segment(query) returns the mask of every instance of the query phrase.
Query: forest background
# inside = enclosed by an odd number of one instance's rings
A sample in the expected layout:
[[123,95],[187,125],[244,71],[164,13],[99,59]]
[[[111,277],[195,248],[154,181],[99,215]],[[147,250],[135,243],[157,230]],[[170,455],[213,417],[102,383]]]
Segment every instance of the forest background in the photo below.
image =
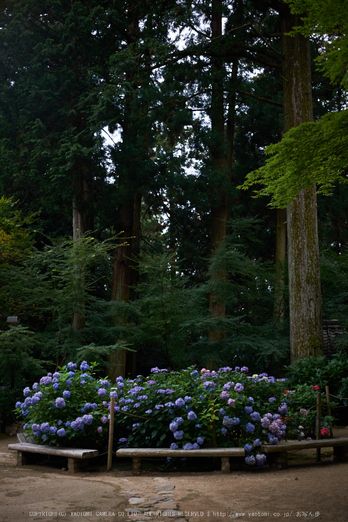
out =
[[[342,331],[347,325],[347,228],[346,145],[346,81],[348,8],[345,1],[207,0],[144,0],[139,3],[115,0],[51,1],[12,0],[1,3],[0,25],[0,383],[12,391],[69,361],[94,360],[111,378],[148,373],[153,366],[175,369],[196,365],[210,367],[245,365],[255,372],[265,371],[281,376],[285,364],[324,353],[322,319],[337,319]],[[346,334],[337,337],[335,349],[346,351]],[[280,149],[268,149],[273,155],[265,164],[265,147],[280,142]],[[265,197],[255,199],[250,186],[255,183]],[[8,326],[8,317],[19,318],[18,326]]]

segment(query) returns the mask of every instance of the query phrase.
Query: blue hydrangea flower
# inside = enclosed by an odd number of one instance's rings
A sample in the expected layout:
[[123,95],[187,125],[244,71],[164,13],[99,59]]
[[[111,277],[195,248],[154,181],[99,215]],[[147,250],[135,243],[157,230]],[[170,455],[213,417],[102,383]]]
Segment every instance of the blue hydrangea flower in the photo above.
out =
[[62,408],[66,406],[66,404],[63,398],[62,397],[58,397],[57,399],[56,397],[55,404],[57,408]]
[[253,444],[255,448],[260,447],[261,447],[262,443],[260,439],[256,439]]
[[170,449],[174,450],[178,449],[178,445],[177,444],[173,442],[170,446]]
[[197,438],[197,442],[200,446],[201,445],[204,443],[204,437],[199,437]]
[[92,424],[93,420],[93,416],[91,415],[85,414],[84,416],[83,414],[82,420],[85,425],[88,425]]
[[244,388],[243,384],[239,383],[238,383],[234,386],[234,390],[237,392],[241,392],[245,389]]
[[197,419],[197,415],[194,413],[196,412],[190,411],[187,416],[189,420],[195,420]]
[[16,408],[20,408],[22,404],[20,401],[17,401],[15,405]]
[[255,430],[255,426],[251,423],[247,423],[245,429],[246,432],[249,433],[253,433]]
[[50,435],[51,434],[55,434],[57,431],[57,427],[53,426],[51,426],[49,430]]
[[228,431],[226,428],[222,428],[221,431],[222,434],[225,435],[229,432]]
[[66,434],[66,432],[64,428],[60,428],[57,432],[57,435],[61,437],[64,437]]
[[67,366],[68,370],[71,371],[77,368],[77,364],[73,363],[74,362],[69,362]]
[[104,388],[100,388],[98,391],[98,395],[101,397],[105,397],[107,392],[106,393],[106,389]]
[[274,397],[271,397],[267,400],[271,403],[276,401],[276,398]]
[[192,397],[188,396],[185,396],[184,400],[186,401],[184,402],[191,402],[192,401]]
[[52,379],[52,377],[48,375],[43,377],[40,380],[40,384],[43,385],[47,385],[51,383]]
[[253,422],[257,422],[261,420],[261,417],[259,413],[258,412],[254,412],[252,413],[251,413],[250,417]]
[[49,432],[50,427],[48,422],[45,422],[40,425],[40,429],[42,433],[46,433]]
[[148,410],[146,410],[145,413],[147,414],[151,414],[152,412],[152,410],[150,409]]
[[252,454],[251,456],[247,456],[245,459],[246,464],[251,465],[255,465],[256,461],[255,457]]
[[31,391],[29,387],[25,387],[23,391],[23,393],[24,397],[28,397],[31,393]]
[[247,414],[251,414],[253,411],[253,407],[249,406],[245,406],[244,409]]
[[183,407],[185,404],[185,400],[181,398],[179,398],[175,401],[175,405],[178,407]]
[[57,382],[53,384],[53,388],[55,391],[59,389],[59,382],[58,384]]
[[176,417],[175,420],[179,425],[184,422],[184,419],[181,417]]
[[184,434],[183,430],[179,430],[174,433],[174,438],[177,440],[182,440],[184,436]]
[[193,444],[191,443],[186,443],[183,447],[184,450],[190,450],[194,449],[193,446]]
[[174,421],[170,423],[169,428],[174,434],[178,429],[178,423]]
[[82,361],[82,363],[80,365],[80,370],[83,371],[87,371],[89,368],[89,366],[87,362],[86,361]]
[[247,443],[246,445],[245,443],[244,449],[246,453],[250,453],[252,451],[253,447],[253,446]]

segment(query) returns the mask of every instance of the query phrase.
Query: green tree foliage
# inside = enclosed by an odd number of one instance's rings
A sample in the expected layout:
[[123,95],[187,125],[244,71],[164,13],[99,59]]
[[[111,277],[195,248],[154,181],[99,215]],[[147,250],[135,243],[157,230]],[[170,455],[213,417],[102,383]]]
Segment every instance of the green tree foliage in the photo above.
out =
[[270,205],[277,208],[285,207],[294,200],[299,191],[314,184],[318,185],[318,191],[326,195],[331,195],[337,181],[347,183],[346,173],[348,165],[347,147],[348,143],[347,125],[348,121],[348,111],[344,110],[340,112],[327,114],[317,121],[305,123],[288,131],[279,143],[269,145],[266,150],[267,155],[271,156],[263,167],[248,174],[241,188],[246,189],[256,184],[266,185],[265,187],[256,191],[257,196],[271,196]]

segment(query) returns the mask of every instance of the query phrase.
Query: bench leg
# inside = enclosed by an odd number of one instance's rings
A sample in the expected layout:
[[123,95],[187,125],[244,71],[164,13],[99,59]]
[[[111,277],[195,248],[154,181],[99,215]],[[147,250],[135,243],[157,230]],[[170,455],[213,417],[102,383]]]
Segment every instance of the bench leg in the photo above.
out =
[[17,452],[17,464],[18,466],[22,466],[28,464],[28,455],[26,452],[18,451]]
[[221,472],[224,473],[230,473],[230,464],[229,457],[221,457]]
[[267,459],[269,462],[270,466],[279,467],[282,469],[284,469],[288,468],[288,456],[287,452],[285,452],[281,451],[281,452],[268,453],[267,455]]
[[133,457],[132,460],[132,471],[133,475],[140,475],[141,473],[141,458],[139,457]]
[[83,471],[88,467],[88,459],[78,459],[70,457],[68,457],[68,472],[72,474]]
[[347,462],[348,460],[348,446],[335,446],[333,449],[334,460],[338,460],[340,461]]

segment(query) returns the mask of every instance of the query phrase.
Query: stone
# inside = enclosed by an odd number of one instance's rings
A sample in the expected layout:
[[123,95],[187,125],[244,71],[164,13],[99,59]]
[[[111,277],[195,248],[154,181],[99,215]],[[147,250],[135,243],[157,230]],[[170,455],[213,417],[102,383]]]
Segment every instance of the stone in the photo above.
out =
[[129,503],[133,505],[138,504],[140,504],[146,502],[146,499],[144,498],[136,497],[132,497],[128,499]]
[[155,491],[159,492],[163,491],[164,492],[172,491],[176,488],[175,487],[174,485],[167,484],[169,485],[164,485],[155,487],[154,490]]

